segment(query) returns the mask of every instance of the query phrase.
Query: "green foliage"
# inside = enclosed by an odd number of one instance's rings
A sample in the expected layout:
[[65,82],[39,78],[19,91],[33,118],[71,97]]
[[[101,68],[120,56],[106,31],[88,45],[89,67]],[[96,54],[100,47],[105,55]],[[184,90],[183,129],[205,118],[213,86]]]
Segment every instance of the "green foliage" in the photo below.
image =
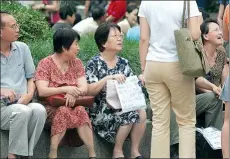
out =
[[[134,41],[131,41],[124,39],[123,48],[121,52],[118,55],[125,58],[129,60],[129,63],[135,74],[140,74],[140,68],[139,57],[138,42]],[[87,62],[87,61],[99,53],[98,49],[94,40],[94,37],[91,35],[83,37],[82,37],[80,41],[79,40],[80,49],[80,53],[78,54],[78,58],[80,58],[85,66]],[[45,57],[53,53],[52,48],[53,50],[52,44],[52,40],[48,39],[50,40],[43,41],[45,40],[40,40],[28,43],[29,46],[34,59],[35,64],[37,65],[38,62]]]
[[7,11],[11,13],[15,18],[20,26],[20,35],[19,40],[22,41],[27,42],[33,40],[42,39],[46,39],[50,38],[52,33],[48,23],[45,19],[45,16],[41,13],[39,11],[35,11],[30,8],[28,8],[16,2],[2,1],[1,2],[1,10]]

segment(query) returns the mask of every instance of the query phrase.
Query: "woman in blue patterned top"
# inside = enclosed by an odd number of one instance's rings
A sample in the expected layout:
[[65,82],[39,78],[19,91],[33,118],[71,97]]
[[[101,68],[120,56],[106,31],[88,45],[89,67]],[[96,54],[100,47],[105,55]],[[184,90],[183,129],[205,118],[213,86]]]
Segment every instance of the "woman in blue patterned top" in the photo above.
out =
[[100,53],[88,61],[86,69],[86,74],[89,85],[89,94],[95,96],[95,102],[94,107],[89,110],[89,112],[94,130],[99,136],[103,138],[107,141],[115,144],[113,152],[113,157],[118,158],[125,157],[122,150],[123,144],[129,134],[131,138],[132,143],[131,148],[131,158],[142,158],[139,152],[139,145],[145,131],[146,112],[143,110],[133,111],[119,115],[116,115],[118,111],[111,108],[107,105],[106,98],[106,86],[107,80],[115,79],[119,82],[125,82],[126,77],[134,75],[129,65],[128,60],[116,55],[122,49],[123,37],[121,30],[119,26],[115,24],[106,22],[99,26],[96,31],[94,37],[97,45],[99,49]]

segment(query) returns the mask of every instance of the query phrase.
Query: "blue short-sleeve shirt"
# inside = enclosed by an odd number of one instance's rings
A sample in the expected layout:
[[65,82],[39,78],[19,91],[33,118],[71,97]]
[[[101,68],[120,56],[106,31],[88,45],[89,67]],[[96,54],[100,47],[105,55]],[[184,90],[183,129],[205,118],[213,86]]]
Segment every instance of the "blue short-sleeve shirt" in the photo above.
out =
[[16,41],[17,42],[12,42],[11,45],[10,55],[6,57],[1,52],[1,88],[6,88],[14,90],[15,92],[19,94],[23,94],[27,93],[27,79],[33,78],[35,73],[35,68],[31,53],[29,48],[26,44],[22,42]]

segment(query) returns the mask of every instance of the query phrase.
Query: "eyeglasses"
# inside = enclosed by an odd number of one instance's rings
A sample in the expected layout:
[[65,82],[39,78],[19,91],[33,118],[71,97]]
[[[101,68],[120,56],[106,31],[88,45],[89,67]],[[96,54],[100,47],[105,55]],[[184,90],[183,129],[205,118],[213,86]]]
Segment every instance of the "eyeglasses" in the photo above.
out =
[[20,28],[19,24],[15,24],[11,26],[4,26],[10,28],[14,30],[19,29]]
[[118,38],[123,39],[124,35],[123,37],[123,34],[119,35],[113,35],[109,37],[114,37]]

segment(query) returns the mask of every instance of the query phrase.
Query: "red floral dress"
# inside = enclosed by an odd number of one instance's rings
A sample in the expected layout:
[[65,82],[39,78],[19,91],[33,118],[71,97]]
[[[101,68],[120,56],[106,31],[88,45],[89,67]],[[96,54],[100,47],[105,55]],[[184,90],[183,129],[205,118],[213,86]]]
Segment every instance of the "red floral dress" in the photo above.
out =
[[[71,61],[70,62],[68,69],[64,74],[61,71],[54,62],[51,56],[48,56],[39,62],[36,73],[35,77],[35,81],[40,80],[50,81],[49,82],[49,87],[59,87],[64,85],[71,86],[76,86],[77,84],[77,79],[83,76],[85,76],[85,72],[81,60],[77,59],[77,58]],[[58,134],[68,129],[75,128],[76,128],[87,123],[90,127],[91,129],[91,123],[87,113],[84,107],[82,106],[78,106],[74,108],[66,107],[67,106],[53,107],[45,103],[46,110],[48,115],[47,120],[47,124],[52,126],[51,127],[51,136]],[[44,103],[44,100],[40,102]]]

